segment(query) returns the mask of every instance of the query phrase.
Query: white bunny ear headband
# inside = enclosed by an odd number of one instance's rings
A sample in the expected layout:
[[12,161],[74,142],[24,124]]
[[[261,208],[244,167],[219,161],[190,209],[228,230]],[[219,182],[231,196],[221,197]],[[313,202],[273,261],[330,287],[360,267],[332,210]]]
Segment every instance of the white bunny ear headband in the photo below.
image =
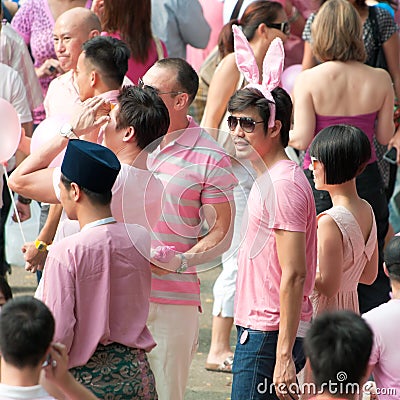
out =
[[245,36],[242,31],[236,24],[232,26],[234,38],[234,47],[237,67],[249,83],[245,88],[256,88],[263,94],[266,99],[273,103],[269,103],[270,115],[268,123],[269,128],[273,127],[275,124],[276,106],[271,91],[279,85],[284,64],[284,52],[283,43],[280,38],[275,38],[271,43],[263,61],[262,82],[260,85],[260,74],[254,54]]

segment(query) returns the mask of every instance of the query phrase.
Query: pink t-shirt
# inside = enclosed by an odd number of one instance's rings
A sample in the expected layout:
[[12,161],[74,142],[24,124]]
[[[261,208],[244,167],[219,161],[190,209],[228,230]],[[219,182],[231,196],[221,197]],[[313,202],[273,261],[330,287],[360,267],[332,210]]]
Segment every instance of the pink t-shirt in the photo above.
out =
[[[374,365],[373,376],[378,389],[379,400],[397,400],[400,396],[400,337],[398,328],[400,319],[400,299],[393,299],[377,307],[364,314],[363,317],[373,330],[374,336],[373,348],[370,357],[369,364]],[[388,389],[395,390],[397,393],[388,394]]]
[[[30,48],[34,62],[36,68],[40,67],[46,60],[51,58],[56,59],[56,57],[53,40],[53,30],[55,22],[47,0],[27,0],[16,13],[11,24],[14,29],[22,36],[26,43]],[[38,79],[42,89],[43,98],[45,97],[50,83],[54,76],[49,76]],[[39,106],[34,113],[34,124],[40,123],[45,117],[44,106]],[[92,1],[87,0],[85,7],[90,8]]]
[[59,116],[72,116],[76,105],[81,103],[79,97],[79,89],[74,82],[73,69],[52,80],[49,86],[44,102],[46,117]]
[[54,339],[66,345],[69,355],[69,368],[85,365],[95,351],[99,343],[105,345],[116,342],[129,347],[149,351],[156,345],[146,325],[149,309],[149,301],[151,282],[151,274],[149,261],[150,251],[150,235],[143,227],[136,225],[127,225],[119,223],[114,223],[87,228],[53,245],[48,254],[43,275],[43,301],[53,313],[56,323]]
[[[215,204],[233,201],[233,190],[237,183],[236,179],[231,169],[230,158],[211,136],[197,125],[189,116],[189,126],[180,136],[162,149],[158,148],[149,157],[149,169],[153,170],[164,185],[162,214],[153,231],[155,236],[152,241],[152,249],[162,245],[174,246],[177,252],[186,252],[198,242],[198,238],[204,234],[200,211],[203,204]],[[151,301],[156,303],[173,304],[200,305],[200,287],[198,278],[196,273],[180,274],[173,273],[163,276],[153,275]]]
[[279,294],[281,279],[281,267],[279,263],[275,239],[275,229],[297,232],[304,232],[306,236],[306,251],[307,273],[304,285],[301,314],[301,321],[310,321],[312,316],[312,307],[309,297],[314,286],[317,256],[316,241],[316,233],[317,225],[314,199],[311,188],[303,172],[297,164],[288,160],[283,160],[276,163],[270,170],[259,177],[253,185],[248,200],[248,207],[242,223],[242,242],[239,249],[237,285],[235,301],[235,324],[244,327],[262,331],[279,330],[280,314]]
[[[131,57],[128,62],[128,70],[126,75],[135,85],[138,84],[139,78],[143,77],[150,67],[159,59],[155,42],[152,40],[149,51],[147,61],[143,63]],[[120,40],[122,40],[120,35],[118,33],[114,33],[102,32],[101,35],[104,36],[110,36]],[[167,51],[165,44],[161,42],[163,53],[163,57],[165,58],[168,56]]]
[[[127,164],[122,163],[120,172],[117,177],[112,189],[112,195],[111,208],[112,214],[117,221],[132,224],[137,224],[145,227],[150,232],[160,218],[162,203],[163,186],[160,180],[156,178],[152,172],[134,167]],[[54,242],[56,242],[79,231],[79,223],[68,219],[64,212],[63,213]],[[58,200],[60,197],[60,190],[58,186],[60,180],[61,172],[61,168],[55,168],[53,174],[53,187]]]

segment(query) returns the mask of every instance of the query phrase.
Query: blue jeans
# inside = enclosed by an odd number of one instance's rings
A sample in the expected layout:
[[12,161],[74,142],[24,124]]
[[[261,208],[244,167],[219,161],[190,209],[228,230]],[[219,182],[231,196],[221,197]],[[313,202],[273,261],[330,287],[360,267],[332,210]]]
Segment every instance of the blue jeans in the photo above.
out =
[[[234,356],[233,369],[232,367],[233,377],[231,400],[245,400],[278,399],[273,384],[273,376],[276,359],[276,349],[279,331],[270,331],[266,332],[243,328],[239,326],[237,327],[238,339]],[[302,343],[302,338],[296,338],[292,353],[297,373],[305,366],[305,358]],[[247,331],[247,338],[242,345],[240,340],[244,331]]]

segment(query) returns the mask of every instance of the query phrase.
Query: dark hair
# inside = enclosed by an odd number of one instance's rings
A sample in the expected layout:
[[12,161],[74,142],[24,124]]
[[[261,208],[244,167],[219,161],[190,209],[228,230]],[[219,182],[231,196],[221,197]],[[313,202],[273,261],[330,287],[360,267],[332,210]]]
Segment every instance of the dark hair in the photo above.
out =
[[135,130],[135,135],[138,147],[142,149],[146,148],[149,150],[148,146],[167,133],[170,123],[169,112],[162,99],[157,94],[156,90],[146,85],[143,89],[135,86],[129,86],[123,88],[118,98],[119,107],[119,111],[116,118],[117,124],[116,129],[119,130],[132,126]]
[[[350,311],[326,312],[317,317],[312,324],[304,340],[304,347],[305,355],[309,358],[315,383],[318,389],[328,391],[329,387],[328,382],[331,382],[336,391],[341,387],[347,388],[352,384],[359,384],[363,378],[367,368],[373,341],[373,334],[370,328],[364,320],[358,315]],[[337,391],[335,395],[341,395]]]
[[395,281],[400,282],[400,236],[394,236],[385,247],[384,252],[384,261],[386,265],[389,275],[390,279]]
[[190,64],[186,61],[180,58],[163,58],[165,59],[158,60],[155,65],[159,67],[165,68],[169,68],[177,72],[176,80],[178,87],[171,90],[182,91],[189,95],[189,105],[193,101],[197,93],[199,85],[199,80],[198,76],[196,72]]
[[[90,200],[94,205],[97,205],[104,206],[111,204],[112,194],[111,190],[103,193],[97,193],[87,189],[88,188],[86,188],[79,185],[78,186],[82,191]],[[62,174],[60,180],[67,190],[69,190],[73,182]]]
[[151,19],[151,0],[142,0],[138,1],[126,0],[104,0],[104,11],[102,20],[103,30],[114,33],[119,33],[121,37],[128,45],[134,59],[144,63],[148,59],[148,55],[152,40]]
[[263,23],[267,25],[276,22],[279,12],[283,10],[282,4],[272,1],[258,0],[248,5],[243,14],[240,20],[233,20],[224,25],[219,35],[218,42],[218,46],[220,57],[221,59],[234,51],[233,42],[234,44],[234,39],[232,29],[233,24],[239,25],[242,29],[244,34],[248,41],[252,40],[259,25]]
[[[272,102],[265,98],[263,94],[258,89],[252,88],[246,88],[238,91],[231,97],[228,103],[228,111],[231,113],[240,112],[252,107],[256,108],[261,117],[264,122],[264,131],[267,132],[268,128],[268,122],[270,114],[269,104]],[[275,119],[280,121],[282,125],[280,133],[280,138],[282,146],[285,147],[288,145],[292,110],[292,102],[290,97],[284,89],[277,87],[271,92],[275,101],[276,113]]]
[[3,293],[5,300],[7,301],[13,298],[12,293],[12,291],[6,279],[2,276],[0,276],[0,292]]
[[6,362],[18,368],[31,367],[37,367],[45,355],[52,341],[54,333],[55,325],[54,319],[49,309],[41,301],[29,296],[22,296],[9,301],[2,307],[2,311],[0,315],[0,350],[3,357]]
[[123,41],[107,36],[97,36],[83,43],[82,49],[85,53],[85,58],[94,66],[98,68],[103,80],[109,85],[112,84],[117,85],[118,87],[122,85],[124,77],[128,69],[128,61],[130,56],[130,52],[127,46]]
[[343,125],[333,125],[321,130],[314,139],[310,146],[310,156],[314,157],[320,161],[325,167],[325,178],[326,184],[332,185],[346,182],[358,176],[364,169],[371,157],[371,145],[367,136],[362,130],[354,126],[341,124]]

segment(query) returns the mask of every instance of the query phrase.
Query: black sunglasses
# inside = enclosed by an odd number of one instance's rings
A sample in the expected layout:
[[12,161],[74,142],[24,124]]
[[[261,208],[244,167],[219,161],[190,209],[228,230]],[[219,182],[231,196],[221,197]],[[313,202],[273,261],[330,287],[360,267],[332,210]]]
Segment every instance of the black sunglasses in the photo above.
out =
[[277,29],[284,33],[284,34],[288,36],[290,33],[290,25],[288,21],[280,23],[272,23],[266,24],[266,26],[272,28]]
[[234,131],[239,123],[240,127],[247,133],[251,133],[254,131],[256,123],[257,124],[265,122],[263,121],[254,121],[252,118],[248,117],[236,117],[231,115],[230,117],[229,115],[227,120],[230,131]]
[[149,85],[145,85],[142,79],[143,78],[139,78],[138,82],[138,86],[140,89],[147,88],[145,87],[153,89],[158,95],[167,94],[176,94],[174,95],[185,93],[182,91],[174,91],[162,92],[158,90],[158,89],[154,87]]

